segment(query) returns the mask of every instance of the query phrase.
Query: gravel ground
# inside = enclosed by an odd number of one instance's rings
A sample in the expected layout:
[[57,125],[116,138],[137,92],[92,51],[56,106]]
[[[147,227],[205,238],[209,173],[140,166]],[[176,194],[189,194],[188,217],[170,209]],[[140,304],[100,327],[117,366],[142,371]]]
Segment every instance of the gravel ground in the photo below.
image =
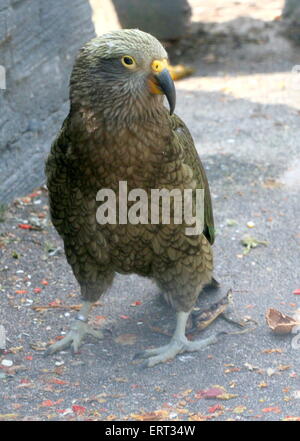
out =
[[[214,19],[212,12],[204,24],[197,23],[197,2],[193,2],[194,10],[193,35],[171,49],[172,58],[186,61],[196,68],[195,75],[177,83],[178,102],[177,111],[191,130],[208,175],[211,187],[218,235],[215,243],[216,277],[221,283],[221,290],[201,295],[200,307],[216,301],[232,288],[236,314],[258,321],[256,329],[249,333],[226,336],[200,353],[179,355],[174,361],[146,370],[131,361],[135,353],[142,348],[164,344],[174,325],[173,313],[161,302],[158,290],[152,282],[134,275],[117,277],[112,288],[92,311],[91,324],[105,329],[105,339],[99,342],[88,338],[75,358],[68,351],[43,359],[43,350],[56,337],[68,331],[79,303],[78,287],[63,254],[62,243],[48,219],[47,194],[44,188],[16,200],[1,216],[0,231],[0,285],[1,299],[0,324],[6,328],[7,350],[0,354],[0,420],[273,420],[300,419],[300,350],[292,347],[297,335],[275,335],[267,326],[264,315],[270,307],[292,316],[300,309],[300,298],[293,292],[300,288],[299,266],[300,252],[300,145],[300,79],[291,70],[299,61],[299,50],[281,36],[282,24],[268,16],[264,22],[263,12],[241,20],[231,16],[224,23]],[[195,338],[219,331],[236,331],[235,327],[220,318]],[[267,243],[245,253],[241,240],[246,233]]]

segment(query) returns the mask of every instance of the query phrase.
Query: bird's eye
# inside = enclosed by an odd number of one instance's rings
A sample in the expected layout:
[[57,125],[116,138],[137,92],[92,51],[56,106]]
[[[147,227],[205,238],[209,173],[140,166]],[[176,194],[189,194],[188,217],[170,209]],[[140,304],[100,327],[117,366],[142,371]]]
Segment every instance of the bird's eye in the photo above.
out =
[[136,67],[136,63],[133,57],[129,56],[123,56],[121,60],[123,65],[127,68],[132,69]]

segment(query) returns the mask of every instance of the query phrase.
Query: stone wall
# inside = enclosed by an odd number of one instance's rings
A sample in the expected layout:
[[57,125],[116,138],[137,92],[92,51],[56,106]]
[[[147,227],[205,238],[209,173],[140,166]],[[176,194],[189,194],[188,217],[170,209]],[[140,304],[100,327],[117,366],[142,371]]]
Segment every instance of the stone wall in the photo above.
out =
[[177,40],[186,35],[189,26],[189,22],[191,14],[191,8],[187,0],[111,0],[122,28],[138,28],[150,33],[160,40]]
[[92,21],[92,12],[88,0],[0,0],[0,64],[6,68],[6,90],[0,88],[0,203],[8,202],[17,196],[24,195],[44,181],[44,161],[52,141],[68,110],[68,85],[70,73],[76,52],[85,42],[94,36],[94,27]]
[[285,3],[285,5],[283,11],[283,16],[286,17],[290,18],[296,21],[300,22],[300,4],[299,0],[286,0]]

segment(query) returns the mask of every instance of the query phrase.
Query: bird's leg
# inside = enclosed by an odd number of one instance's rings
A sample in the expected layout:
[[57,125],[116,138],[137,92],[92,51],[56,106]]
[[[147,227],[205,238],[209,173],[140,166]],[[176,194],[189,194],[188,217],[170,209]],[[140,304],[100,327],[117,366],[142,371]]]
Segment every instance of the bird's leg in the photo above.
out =
[[88,334],[92,335],[97,338],[102,338],[103,336],[101,330],[96,330],[90,327],[87,322],[88,320],[88,315],[90,311],[92,306],[92,302],[84,301],[83,305],[71,327],[71,329],[67,335],[63,339],[58,341],[49,347],[46,351],[44,355],[47,356],[71,346],[71,350],[75,353],[77,353],[80,345],[84,337]]
[[174,358],[178,354],[184,352],[188,352],[199,351],[211,344],[217,343],[218,340],[215,334],[205,339],[193,341],[188,340],[185,335],[185,330],[189,312],[181,312],[177,312],[177,317],[176,328],[174,333],[170,341],[167,345],[152,349],[145,350],[140,353],[136,354],[135,358],[146,358],[149,360],[144,364],[148,367],[151,367],[159,363],[167,361]]

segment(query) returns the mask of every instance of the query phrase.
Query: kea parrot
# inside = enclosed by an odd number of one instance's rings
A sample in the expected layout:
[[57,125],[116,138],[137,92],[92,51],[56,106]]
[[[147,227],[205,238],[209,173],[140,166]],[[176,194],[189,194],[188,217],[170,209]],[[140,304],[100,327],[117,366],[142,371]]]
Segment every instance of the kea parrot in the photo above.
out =
[[[169,343],[161,347],[146,350],[136,355],[149,367],[168,360],[185,351],[197,351],[217,341],[215,335],[201,340],[188,341],[185,334],[187,320],[203,287],[213,281],[213,259],[214,225],[211,198],[207,178],[190,133],[183,121],[173,113],[175,106],[175,87],[168,69],[168,57],[164,48],[156,38],[149,34],[136,29],[122,29],[94,38],[80,50],[75,61],[70,81],[70,111],[52,145],[46,164],[46,171],[51,219],[64,243],[65,255],[80,286],[83,305],[72,325],[70,331],[63,339],[48,347],[46,356],[69,346],[76,353],[86,333],[102,338],[101,330],[92,329],[88,324],[88,315],[92,306],[111,285],[116,273],[127,274],[134,273],[154,280],[170,306],[176,311],[176,325],[174,333]],[[98,206],[97,194],[100,189],[112,189],[118,197],[120,182],[127,182],[128,193],[131,189],[142,189],[150,196],[151,189],[198,189],[204,191],[204,201],[203,228],[199,234],[186,235],[186,222],[176,223],[172,206],[170,222],[110,223],[98,223],[96,216]],[[170,107],[163,106],[164,94]]]

